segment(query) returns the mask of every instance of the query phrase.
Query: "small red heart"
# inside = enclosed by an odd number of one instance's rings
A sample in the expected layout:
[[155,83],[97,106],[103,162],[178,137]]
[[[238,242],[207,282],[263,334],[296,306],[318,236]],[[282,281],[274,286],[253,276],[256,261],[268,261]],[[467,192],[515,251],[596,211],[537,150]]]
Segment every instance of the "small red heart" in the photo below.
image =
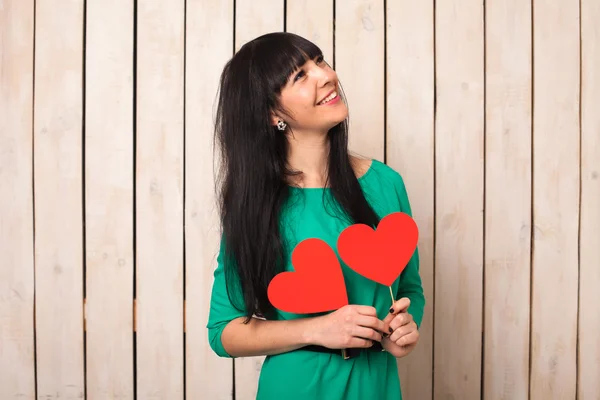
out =
[[345,229],[338,238],[338,251],[341,257],[348,266],[356,272],[369,279],[389,287],[403,271],[416,249],[418,240],[418,229],[416,223],[408,214],[397,212],[385,216],[379,223],[376,231],[364,224],[354,224]]
[[269,284],[267,294],[270,301],[275,308],[285,312],[302,314],[323,312],[335,310],[348,304],[345,282],[339,261],[333,249],[324,241],[315,238],[311,238],[302,241],[296,246],[292,254],[292,263],[296,272],[281,272],[274,277]]

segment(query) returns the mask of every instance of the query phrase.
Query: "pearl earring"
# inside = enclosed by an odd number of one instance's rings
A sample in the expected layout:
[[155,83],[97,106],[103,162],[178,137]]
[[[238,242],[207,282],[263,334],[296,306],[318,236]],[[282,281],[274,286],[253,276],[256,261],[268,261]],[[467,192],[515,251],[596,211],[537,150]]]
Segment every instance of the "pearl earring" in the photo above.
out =
[[286,124],[284,121],[279,120],[277,123],[277,126],[278,130],[283,131],[285,130],[287,125]]

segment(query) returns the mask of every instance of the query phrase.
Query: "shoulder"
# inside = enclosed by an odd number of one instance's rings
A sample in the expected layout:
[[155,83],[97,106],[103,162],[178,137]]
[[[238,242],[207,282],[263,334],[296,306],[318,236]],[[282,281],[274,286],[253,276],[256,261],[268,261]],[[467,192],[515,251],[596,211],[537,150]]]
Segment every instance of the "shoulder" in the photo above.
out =
[[410,213],[411,211],[408,195],[404,180],[400,172],[383,162],[373,159],[362,165],[368,165],[366,172],[359,178],[363,191],[371,204],[379,210],[382,215],[390,212],[401,211]]
[[401,174],[397,170],[386,164],[376,159],[369,159],[353,157],[351,159],[357,177],[359,180],[368,181],[376,180],[382,186],[388,188],[392,186],[398,189],[404,190],[404,181]]
[[357,178],[360,179],[365,176],[370,169],[374,160],[366,158],[363,158],[355,156],[350,156],[350,162],[353,169]]

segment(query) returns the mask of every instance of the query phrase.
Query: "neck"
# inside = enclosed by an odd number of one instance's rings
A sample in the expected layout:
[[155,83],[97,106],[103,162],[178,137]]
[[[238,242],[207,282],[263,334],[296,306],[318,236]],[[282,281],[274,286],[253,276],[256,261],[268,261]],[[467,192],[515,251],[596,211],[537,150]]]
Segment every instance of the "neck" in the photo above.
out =
[[292,135],[288,135],[289,148],[288,157],[288,163],[291,169],[297,171],[301,171],[302,175],[298,177],[292,177],[293,184],[298,184],[303,187],[323,187],[326,179],[328,162],[329,142],[326,135],[303,135],[296,133]]

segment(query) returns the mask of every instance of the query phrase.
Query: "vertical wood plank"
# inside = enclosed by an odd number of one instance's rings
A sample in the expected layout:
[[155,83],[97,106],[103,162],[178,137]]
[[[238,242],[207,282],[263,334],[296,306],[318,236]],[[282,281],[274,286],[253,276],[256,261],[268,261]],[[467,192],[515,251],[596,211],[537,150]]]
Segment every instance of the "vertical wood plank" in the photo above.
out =
[[284,30],[284,0],[235,0],[235,50],[236,52],[246,43],[263,34],[274,32],[280,32]]
[[87,395],[88,399],[133,398],[133,321],[132,314],[133,292],[133,154],[133,40],[134,4],[132,0],[87,0],[86,35],[85,119],[86,123],[85,144],[86,252],[86,329]]
[[581,125],[581,191],[580,264],[579,331],[578,400],[593,400],[598,399],[600,388],[600,342],[598,336],[600,329],[600,254],[600,163],[600,116],[598,112],[600,100],[600,26],[597,22],[600,18],[600,2],[591,0],[581,0],[582,83]]
[[436,2],[436,68],[437,90],[436,139],[436,218],[434,344],[434,399],[475,399],[480,397],[481,377],[483,258],[483,153],[484,103],[483,4],[479,1],[469,0],[461,3],[460,7],[450,2]]
[[531,384],[530,395],[532,399],[570,399],[576,397],[576,350],[577,328],[579,179],[579,93],[579,0],[545,0],[536,2],[533,9],[534,67],[533,176],[533,215],[534,227],[532,289]]
[[36,5],[35,52],[34,137],[35,276],[35,299],[37,362],[37,398],[82,398],[84,394],[83,311],[83,273],[82,128],[83,29],[84,23],[83,0],[63,0],[59,1],[37,0]]
[[32,169],[32,135],[34,23],[34,1],[7,1],[0,8],[0,35],[2,39],[0,63],[0,188],[3,188],[0,197],[0,279],[0,372],[0,399],[35,399],[35,391],[33,313],[34,303],[33,214]]
[[208,4],[200,0],[188,0],[186,14],[186,158],[185,227],[186,257],[186,395],[188,399],[209,399],[220,400],[231,399],[233,386],[233,361],[217,357],[210,348],[206,336],[206,324],[210,307],[210,296],[220,236],[219,222],[214,193],[213,158],[213,113],[220,75],[225,64],[233,53],[233,2],[212,2]]
[[484,370],[483,379],[485,399],[528,399],[529,384],[530,261],[531,216],[531,44],[531,3],[517,0],[489,0],[486,4],[486,131],[485,260],[485,277]]
[[[284,0],[237,0],[235,12],[235,51],[239,50],[243,44],[263,34],[273,32],[279,32],[284,30]],[[261,356],[258,357],[249,357],[239,358],[235,360],[235,388],[237,400],[253,400],[256,398],[259,376],[265,357]]]
[[325,61],[333,67],[333,42],[334,38],[333,34],[334,24],[333,14],[334,0],[287,0],[287,4],[286,14],[287,18],[286,27],[287,32],[295,33],[311,41],[320,47],[324,55]]
[[384,52],[385,48],[384,37],[384,6],[382,1],[370,0],[336,0],[335,43],[335,65],[349,108],[349,146],[351,151],[384,162]]
[[406,184],[413,210],[413,216],[419,227],[419,247],[420,271],[426,302],[423,320],[419,330],[420,334],[419,344],[412,354],[398,361],[398,366],[403,397],[409,399],[431,399],[433,386],[433,321],[434,299],[433,295],[434,253],[434,91],[434,26],[433,1],[387,1],[387,76],[386,80],[387,112],[386,130],[387,134],[386,163],[401,173]]
[[184,90],[184,44],[185,0],[150,0],[138,2],[137,71],[137,125],[136,234],[137,370],[137,392],[140,399],[182,399],[184,395],[183,386],[184,354],[183,331],[183,226]]

